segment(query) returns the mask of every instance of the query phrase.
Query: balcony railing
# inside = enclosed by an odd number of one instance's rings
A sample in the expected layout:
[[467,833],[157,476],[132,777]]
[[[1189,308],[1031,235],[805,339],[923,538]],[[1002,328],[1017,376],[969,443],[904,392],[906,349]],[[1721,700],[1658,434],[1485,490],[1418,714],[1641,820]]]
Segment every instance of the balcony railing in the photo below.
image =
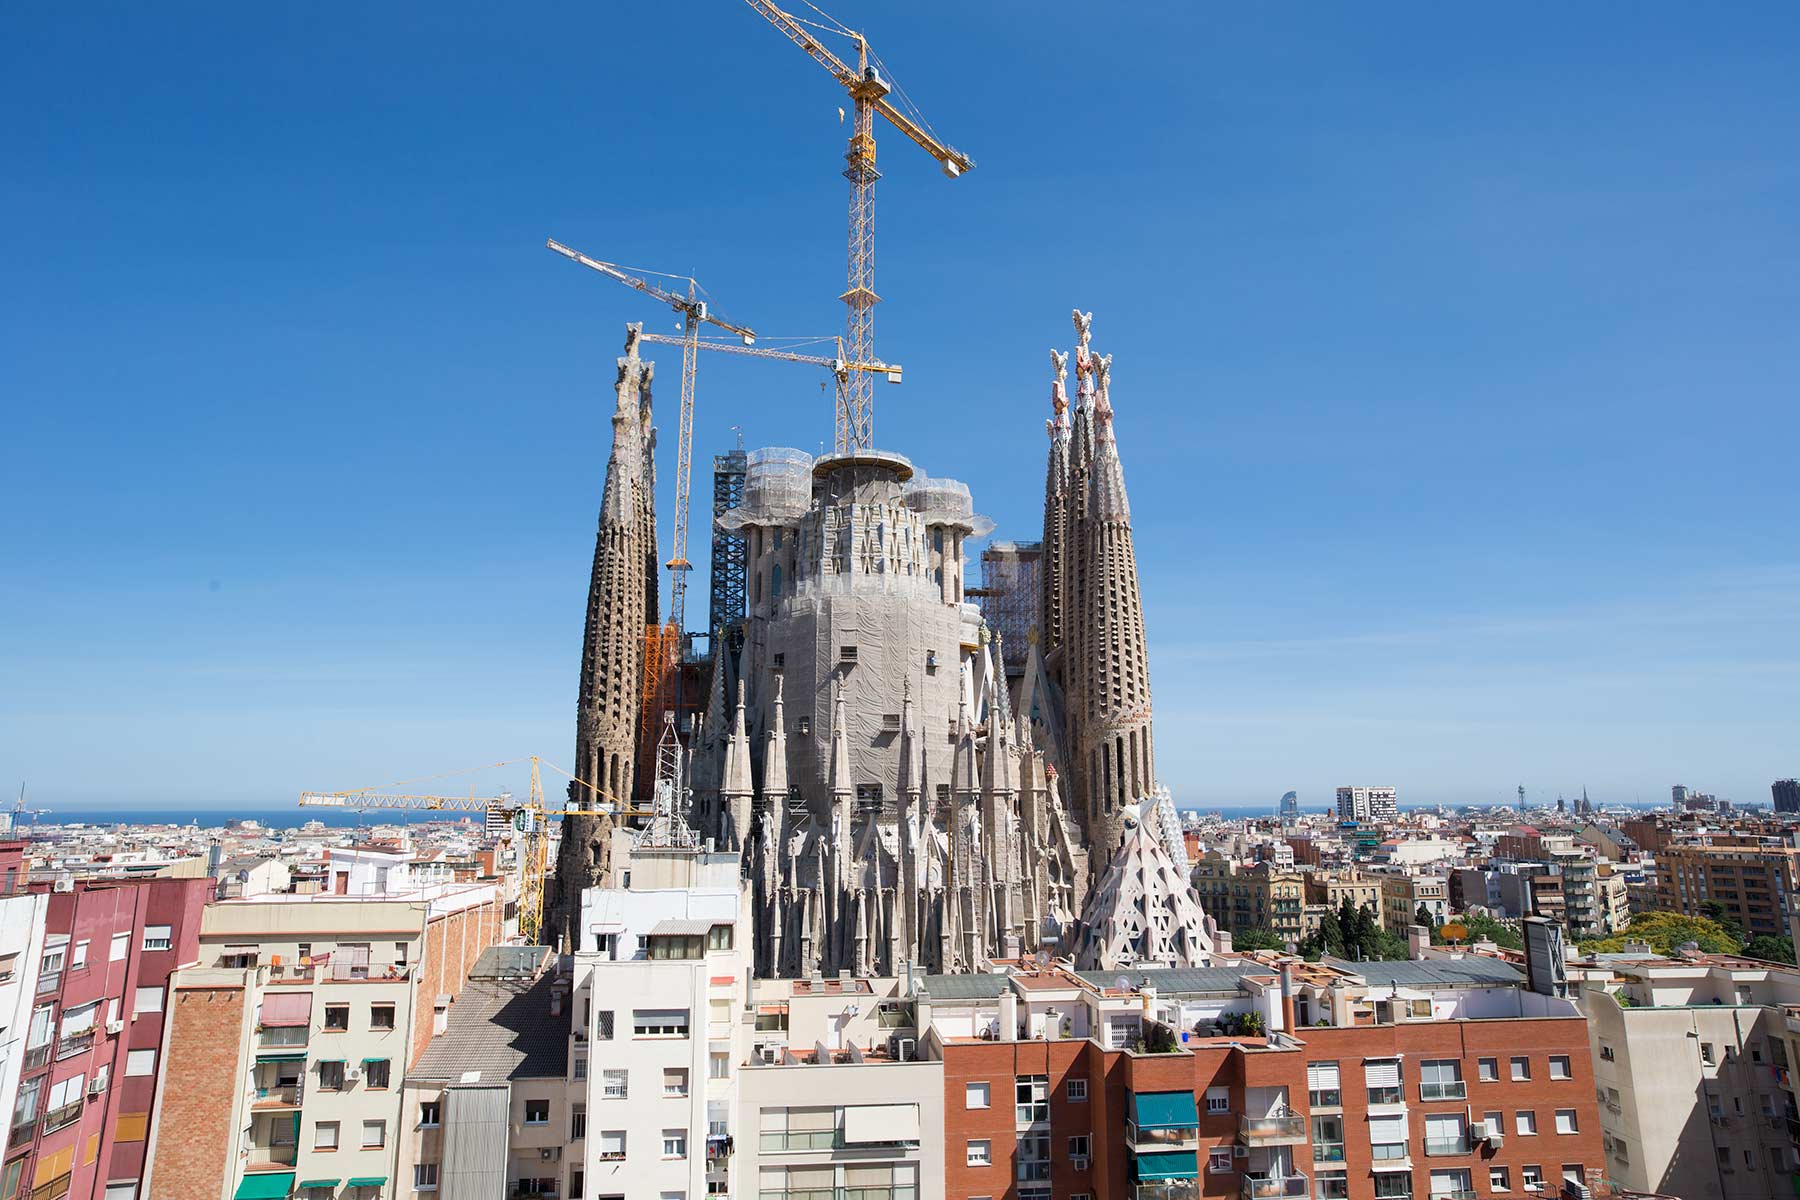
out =
[[760,1191],[758,1200],[916,1200],[916,1188],[909,1186],[862,1186],[858,1187],[832,1187],[788,1190],[768,1189]]
[[1450,1139],[1426,1139],[1424,1143],[1424,1151],[1427,1156],[1437,1156],[1460,1155],[1468,1152],[1468,1145],[1466,1137],[1459,1137]]
[[1421,1082],[1420,1091],[1422,1101],[1436,1101],[1461,1100],[1466,1098],[1466,1084],[1460,1080],[1437,1082]]
[[9,1150],[28,1141],[33,1138],[36,1126],[35,1118],[11,1126],[7,1145]]
[[47,1133],[62,1128],[79,1120],[83,1107],[82,1101],[78,1100],[50,1111],[43,1117],[43,1131]]
[[1296,1114],[1278,1114],[1263,1116],[1241,1115],[1239,1125],[1239,1141],[1248,1146],[1262,1146],[1299,1144],[1308,1140],[1307,1118]]
[[36,986],[36,995],[41,996],[56,992],[60,988],[61,978],[61,971],[41,974]]
[[1308,1195],[1308,1178],[1303,1175],[1264,1176],[1245,1176],[1242,1181],[1241,1196],[1246,1200],[1304,1200]]
[[290,1085],[281,1085],[257,1088],[254,1106],[259,1107],[299,1107],[303,1101],[304,1087],[298,1083]]
[[60,1037],[56,1043],[56,1056],[58,1060],[87,1051],[96,1039],[92,1029]]
[[1408,1158],[1408,1145],[1405,1141],[1400,1143],[1373,1144],[1371,1148],[1371,1158],[1376,1161],[1390,1161]]
[[842,1147],[839,1133],[835,1129],[812,1131],[762,1131],[759,1140],[759,1148],[765,1151],[833,1149]]
[[706,1155],[708,1159],[717,1159],[732,1155],[734,1148],[734,1140],[730,1134],[708,1134],[706,1141]]
[[1132,1192],[1132,1200],[1201,1200],[1200,1180],[1196,1178],[1181,1178],[1167,1180],[1139,1183]]
[[1185,1127],[1143,1127],[1127,1121],[1127,1140],[1140,1149],[1155,1152],[1194,1148],[1198,1146],[1199,1136],[1197,1128]]
[[54,1048],[54,1042],[45,1042],[44,1044],[27,1049],[23,1055],[22,1070],[29,1071],[44,1066],[50,1061]]
[[1477,1194],[1473,1189],[1457,1189],[1455,1190],[1434,1190],[1429,1193],[1430,1200],[1476,1200]]

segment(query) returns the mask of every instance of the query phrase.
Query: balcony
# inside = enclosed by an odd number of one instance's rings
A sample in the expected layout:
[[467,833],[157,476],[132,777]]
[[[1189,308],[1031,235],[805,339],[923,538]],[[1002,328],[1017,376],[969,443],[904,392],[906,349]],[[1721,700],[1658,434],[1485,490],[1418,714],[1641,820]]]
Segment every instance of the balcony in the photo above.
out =
[[1457,1189],[1455,1190],[1434,1190],[1429,1193],[1430,1200],[1477,1200],[1477,1193],[1471,1189]]
[[1247,1175],[1243,1178],[1240,1193],[1243,1200],[1304,1200],[1308,1195],[1308,1178],[1303,1175],[1276,1175],[1261,1177]]
[[30,1071],[41,1067],[50,1062],[54,1047],[54,1042],[45,1042],[44,1044],[26,1049],[23,1056],[22,1071]]
[[80,1099],[47,1112],[43,1120],[43,1132],[47,1134],[78,1121],[82,1115],[83,1104]]
[[1424,1152],[1427,1157],[1438,1157],[1468,1154],[1469,1146],[1467,1136],[1448,1139],[1435,1139],[1427,1138],[1424,1142]]
[[1179,1178],[1136,1183],[1131,1195],[1133,1200],[1201,1200],[1200,1180],[1196,1178]]
[[1252,1147],[1295,1145],[1305,1144],[1309,1139],[1306,1117],[1295,1114],[1277,1114],[1265,1116],[1240,1116],[1238,1139],[1241,1145]]
[[759,1140],[759,1149],[763,1151],[813,1150],[841,1148],[841,1139],[837,1129],[809,1131],[762,1131]]
[[1194,1127],[1164,1126],[1140,1126],[1127,1121],[1127,1142],[1140,1152],[1155,1153],[1197,1149],[1199,1142],[1198,1129]]
[[720,1159],[730,1156],[734,1150],[734,1141],[732,1136],[728,1134],[709,1134],[706,1139],[706,1157],[710,1160]]
[[1460,1080],[1439,1082],[1421,1082],[1420,1087],[1420,1099],[1425,1102],[1444,1101],[1458,1101],[1466,1099],[1466,1084]]
[[7,1146],[9,1150],[32,1140],[36,1126],[35,1118],[13,1125],[10,1131]]
[[58,1039],[55,1045],[55,1057],[59,1060],[87,1051],[92,1046],[95,1039],[94,1031],[90,1029],[78,1033],[67,1035]]
[[252,1107],[259,1110],[289,1108],[297,1108],[302,1104],[304,1089],[302,1084],[297,1083],[289,1085],[280,1085],[257,1088]]

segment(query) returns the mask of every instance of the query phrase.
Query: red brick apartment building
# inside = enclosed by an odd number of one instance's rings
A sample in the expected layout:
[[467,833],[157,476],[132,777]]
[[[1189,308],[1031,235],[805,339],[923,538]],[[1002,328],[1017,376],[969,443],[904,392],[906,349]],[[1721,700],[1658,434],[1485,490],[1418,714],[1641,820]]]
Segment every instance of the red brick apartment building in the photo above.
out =
[[2,1200],[63,1200],[136,1200],[154,1119],[153,1092],[162,1061],[162,1044],[170,974],[195,957],[202,911],[211,894],[211,879],[162,879],[81,882],[49,893],[45,939],[31,1020],[24,1034],[21,1083],[10,1124],[0,1185]]
[[[1525,991],[1519,973],[1501,962],[1474,957],[1377,964],[1294,964],[1285,1000],[1278,971],[1253,961],[1205,969],[1075,974],[1054,968],[1018,974],[929,977],[917,1023],[945,1067],[945,1195],[952,1200],[1075,1200],[1128,1196],[1134,1200],[1426,1200],[1533,1200],[1555,1196],[1585,1197],[1600,1181],[1603,1158],[1585,1021],[1571,1003]],[[1273,1035],[1243,1031],[1252,1012]]]

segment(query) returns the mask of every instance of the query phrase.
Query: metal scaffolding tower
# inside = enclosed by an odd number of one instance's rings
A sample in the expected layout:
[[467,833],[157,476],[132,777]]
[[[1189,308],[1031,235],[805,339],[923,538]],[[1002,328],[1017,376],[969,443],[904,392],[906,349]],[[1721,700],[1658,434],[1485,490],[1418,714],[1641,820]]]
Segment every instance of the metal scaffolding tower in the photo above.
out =
[[711,550],[709,621],[708,634],[718,637],[722,630],[734,661],[742,642],[742,627],[746,614],[747,568],[747,543],[742,535],[721,530],[717,524],[717,517],[741,504],[744,496],[747,462],[746,452],[741,445],[727,454],[715,456],[713,462],[713,526]]

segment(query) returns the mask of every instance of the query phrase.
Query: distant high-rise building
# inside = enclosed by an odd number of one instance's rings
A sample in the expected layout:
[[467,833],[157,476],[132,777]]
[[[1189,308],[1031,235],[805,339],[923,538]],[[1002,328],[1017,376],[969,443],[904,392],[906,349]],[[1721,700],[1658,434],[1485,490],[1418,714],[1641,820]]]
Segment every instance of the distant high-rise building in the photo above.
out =
[[1775,810],[1779,812],[1800,813],[1800,780],[1790,778],[1775,781],[1772,786],[1772,794]]
[[1298,823],[1299,813],[1299,806],[1296,791],[1288,791],[1280,798],[1280,819],[1283,826],[1290,826]]
[[1688,788],[1683,785],[1673,785],[1671,789],[1672,806],[1675,810],[1679,811],[1685,807],[1688,796]]
[[1337,810],[1341,821],[1367,821],[1372,822],[1391,821],[1397,819],[1397,793],[1394,787],[1339,787],[1336,792]]

